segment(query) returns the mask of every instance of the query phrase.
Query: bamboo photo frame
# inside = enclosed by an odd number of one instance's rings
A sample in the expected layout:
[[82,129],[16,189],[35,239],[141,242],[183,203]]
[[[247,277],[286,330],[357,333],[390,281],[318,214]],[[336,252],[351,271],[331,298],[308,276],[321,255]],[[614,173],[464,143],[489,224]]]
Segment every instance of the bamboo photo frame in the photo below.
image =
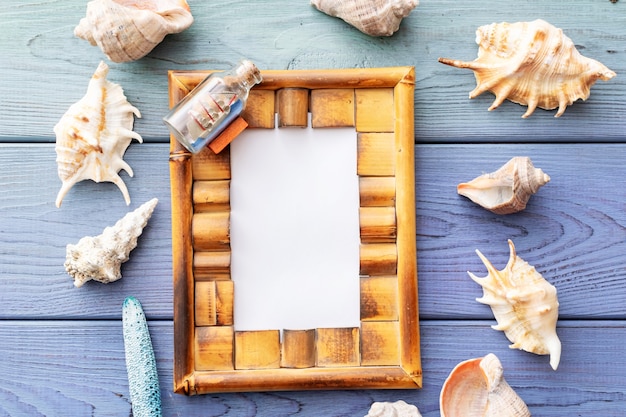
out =
[[[263,82],[252,89],[243,117],[249,128],[271,129],[289,126],[306,126],[309,111],[313,128],[353,126],[357,137],[357,173],[359,177],[360,269],[360,327],[289,330],[281,330],[235,331],[233,315],[234,285],[230,278],[229,203],[230,157],[228,146],[218,154],[207,148],[193,155],[171,137],[170,148],[174,306],[174,392],[190,395],[219,392],[325,389],[401,389],[420,388],[422,383],[417,290],[414,171],[414,67],[367,69],[262,71]],[[208,75],[211,71],[169,71],[170,107],[177,103]]]

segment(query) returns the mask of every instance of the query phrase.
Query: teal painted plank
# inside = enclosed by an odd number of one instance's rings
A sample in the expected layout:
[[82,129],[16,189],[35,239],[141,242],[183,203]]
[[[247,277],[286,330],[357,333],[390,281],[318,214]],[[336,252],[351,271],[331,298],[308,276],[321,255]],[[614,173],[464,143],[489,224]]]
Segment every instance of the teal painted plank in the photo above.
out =
[[[244,57],[251,59],[262,69],[297,69],[375,67],[411,65],[416,66],[415,120],[417,140],[425,142],[556,141],[623,141],[626,137],[624,119],[626,85],[621,75],[626,73],[623,43],[626,33],[626,3],[590,0],[538,2],[500,1],[496,6],[490,1],[459,2],[452,0],[423,0],[392,37],[372,38],[339,20],[317,11],[306,1],[267,0],[251,2],[240,1],[189,1],[196,22],[185,32],[170,36],[145,58],[132,63],[112,64],[109,79],[122,85],[131,103],[139,108],[144,116],[136,122],[136,130],[149,141],[166,141],[168,133],[160,118],[168,111],[167,86],[167,69],[226,69]],[[8,0],[0,13],[0,30],[7,35],[0,38],[0,55],[11,58],[0,61],[0,141],[53,141],[52,128],[70,105],[83,96],[88,81],[103,55],[99,49],[73,36],[73,29],[85,13],[85,1],[27,2]],[[486,112],[494,96],[487,93],[472,101],[467,98],[475,83],[471,71],[448,67],[436,62],[440,55],[472,61],[476,56],[475,31],[477,27],[494,22],[531,20],[543,18],[564,30],[584,54],[599,60],[619,74],[612,81],[597,83],[588,102],[574,104],[560,119],[553,120],[553,111],[538,111],[528,120],[521,120],[522,106],[507,102],[494,112]]]

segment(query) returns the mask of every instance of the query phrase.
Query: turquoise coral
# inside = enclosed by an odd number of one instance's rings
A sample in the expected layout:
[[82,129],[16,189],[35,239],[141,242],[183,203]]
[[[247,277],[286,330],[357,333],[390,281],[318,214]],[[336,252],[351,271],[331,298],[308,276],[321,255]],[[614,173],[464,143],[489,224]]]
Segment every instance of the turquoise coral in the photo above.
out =
[[126,298],[123,304],[123,330],[126,364],[128,376],[130,396],[132,407],[133,417],[156,417],[161,416],[161,404],[159,384],[155,357],[145,315],[141,305],[135,297],[130,296]]

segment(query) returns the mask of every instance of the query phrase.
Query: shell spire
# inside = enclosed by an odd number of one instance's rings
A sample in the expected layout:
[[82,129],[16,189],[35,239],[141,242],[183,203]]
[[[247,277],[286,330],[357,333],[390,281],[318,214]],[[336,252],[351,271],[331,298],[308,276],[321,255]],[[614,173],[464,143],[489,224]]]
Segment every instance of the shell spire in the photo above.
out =
[[556,370],[560,361],[561,351],[561,343],[556,332],[559,305],[556,288],[543,278],[533,267],[516,255],[515,247],[512,241],[508,240],[510,251],[510,258],[505,268],[500,271],[477,250],[476,252],[488,270],[488,276],[480,278],[468,271],[469,276],[483,288],[483,296],[476,301],[490,306],[498,324],[491,328],[504,332],[506,336],[512,343],[509,347],[515,349],[519,349],[541,355],[550,354],[550,366]]
[[311,0],[311,4],[320,11],[331,16],[340,18],[362,32],[371,36],[391,36],[397,31],[403,18],[409,15],[414,8],[419,4],[419,0]]
[[109,69],[106,63],[100,62],[89,83],[85,96],[71,106],[54,127],[56,138],[55,150],[57,155],[58,174],[63,184],[56,197],[56,206],[60,207],[63,199],[74,184],[86,179],[90,179],[96,182],[113,182],[121,191],[128,206],[130,198],[126,185],[117,172],[124,169],[132,178],[133,170],[122,158],[133,138],[142,143],[142,137],[132,130],[134,122],[134,116],[141,117],[139,110],[128,102],[121,86],[106,79]]
[[443,385],[440,395],[440,409],[441,417],[530,417],[530,412],[524,402],[506,381],[503,375],[503,368],[500,361],[495,354],[491,353],[482,358],[476,358],[461,362],[453,369]]
[[518,212],[526,208],[527,203],[532,195],[536,193],[544,185],[550,181],[550,177],[540,169],[535,167],[529,157],[514,157],[495,172],[484,174],[466,183],[462,183],[457,186],[457,192],[483,207],[497,214],[508,214]]
[[94,280],[105,283],[109,283],[122,278],[121,271],[121,265],[129,259],[129,254],[137,245],[137,241],[159,201],[155,198],[145,203],[116,222],[114,226],[106,227],[101,235],[82,237],[76,245],[68,244],[66,248],[66,260],[64,265],[68,273],[74,280],[74,286],[80,287],[89,280]]
[[598,80],[608,81],[615,76],[614,72],[598,61],[582,56],[575,47],[573,41],[565,35],[561,29],[555,27],[544,20],[539,19],[531,22],[495,23],[479,27],[476,33],[476,42],[479,46],[478,57],[470,62],[439,57],[439,62],[459,68],[467,68],[474,71],[477,83],[476,87],[469,95],[470,100],[487,91],[491,91],[496,97],[489,109],[494,110],[507,99],[511,101],[529,107],[522,117],[528,118],[537,107],[547,110],[558,109],[555,117],[561,116],[565,111],[567,106],[579,99],[586,100],[590,94],[590,88]]
[[159,381],[154,353],[146,318],[140,302],[134,297],[130,296],[125,299],[122,310],[124,347],[132,411],[133,417],[161,417],[161,403]]

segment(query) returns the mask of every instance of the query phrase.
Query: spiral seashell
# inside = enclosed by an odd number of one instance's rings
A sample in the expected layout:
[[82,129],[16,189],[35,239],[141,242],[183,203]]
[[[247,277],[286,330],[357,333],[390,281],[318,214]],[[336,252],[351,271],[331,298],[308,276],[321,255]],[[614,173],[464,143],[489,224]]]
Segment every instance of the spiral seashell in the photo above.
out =
[[459,363],[452,371],[444,383],[440,395],[440,409],[441,417],[530,417],[530,412],[524,402],[510,386],[503,376],[503,368],[499,359],[491,352],[483,358],[476,358]]
[[132,139],[142,142],[141,136],[132,130],[134,121],[133,115],[140,117],[140,111],[128,102],[120,86],[105,79],[109,69],[105,62],[101,62],[91,79],[85,96],[69,108],[54,128],[56,139],[55,149],[57,154],[58,174],[63,184],[56,198],[56,206],[60,207],[64,197],[74,184],[88,178],[96,182],[106,181],[115,183],[123,194],[127,205],[131,202],[126,185],[118,174],[119,170],[125,170],[132,178],[133,170],[122,158]]
[[529,157],[514,157],[495,172],[484,174],[467,183],[462,183],[457,186],[457,192],[485,208],[497,214],[508,214],[518,212],[524,209],[531,196],[537,192],[541,187],[550,181],[550,177],[540,169],[534,167]]
[[80,287],[89,280],[93,280],[105,283],[113,282],[122,278],[121,265],[129,259],[129,254],[137,245],[137,241],[156,207],[158,200],[154,198],[126,215],[116,222],[114,226],[106,227],[101,235],[95,236],[86,236],[81,238],[76,245],[68,244],[66,248],[66,260],[64,264],[66,270],[73,279],[75,287]]
[[155,357],[148,326],[144,312],[140,302],[134,297],[130,296],[125,299],[122,309],[124,346],[129,388],[133,417],[161,417],[161,403],[159,382]]
[[94,0],[89,2],[87,6],[86,17],[81,20],[73,32],[75,36],[89,41],[91,45],[99,47],[111,61],[118,62],[134,61],[146,55],[164,39],[166,35],[181,32],[188,28],[193,22],[193,18],[186,0]]
[[322,12],[331,16],[340,18],[362,32],[372,36],[390,36],[397,31],[403,18],[409,15],[412,10],[419,4],[419,0],[311,0],[311,4]]
[[490,91],[496,96],[489,110],[496,109],[505,99],[529,107],[522,117],[525,118],[531,115],[537,107],[547,110],[558,108],[555,118],[561,116],[569,105],[579,99],[585,100],[589,97],[591,86],[599,79],[606,81],[617,75],[598,61],[582,56],[576,49],[571,39],[564,35],[562,30],[543,20],[539,19],[531,22],[495,23],[479,27],[476,33],[476,42],[479,46],[478,58],[469,62],[439,57],[439,62],[459,68],[468,68],[474,71],[477,82],[476,88],[469,94],[469,99],[474,98],[486,91]]
[[477,299],[478,302],[489,305],[498,324],[491,327],[497,330],[504,331],[505,335],[513,344],[508,347],[519,349],[541,355],[550,354],[550,366],[556,370],[560,361],[561,349],[561,343],[556,332],[556,325],[558,318],[558,301],[556,288],[543,278],[533,267],[516,255],[515,248],[512,241],[508,240],[510,251],[510,258],[505,268],[499,272],[478,250],[476,252],[488,270],[488,275],[482,279],[469,272],[469,276],[477,283],[483,287],[483,297]]

